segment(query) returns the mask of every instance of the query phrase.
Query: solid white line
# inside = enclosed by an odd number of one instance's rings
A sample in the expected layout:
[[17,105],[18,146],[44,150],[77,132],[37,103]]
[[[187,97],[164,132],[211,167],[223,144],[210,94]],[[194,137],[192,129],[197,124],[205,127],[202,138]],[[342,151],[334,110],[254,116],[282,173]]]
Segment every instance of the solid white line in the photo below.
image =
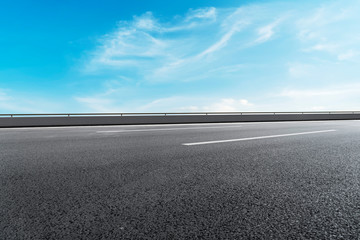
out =
[[283,137],[301,135],[312,134],[321,133],[332,132],[337,130],[323,130],[321,131],[303,132],[299,133],[283,134],[279,135],[275,135],[263,136],[246,138],[236,139],[225,140],[211,141],[202,142],[188,143],[183,143],[182,145],[188,146],[199,145],[209,144],[222,143],[229,142],[244,141],[262,139],[272,138]]
[[101,131],[97,131],[97,133],[119,133],[134,132],[138,132],[155,131],[172,131],[181,130],[206,129],[226,128],[232,128],[241,127],[243,126],[224,126],[220,127],[200,127],[182,128],[162,128],[148,129],[144,129],[126,130],[115,130]]

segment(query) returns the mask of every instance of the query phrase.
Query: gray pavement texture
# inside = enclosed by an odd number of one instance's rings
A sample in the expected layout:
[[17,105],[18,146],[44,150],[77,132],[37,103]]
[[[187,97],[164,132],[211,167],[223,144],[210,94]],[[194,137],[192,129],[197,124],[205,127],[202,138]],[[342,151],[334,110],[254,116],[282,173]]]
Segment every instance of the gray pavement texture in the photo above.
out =
[[[360,239],[360,121],[326,121],[322,122],[293,122],[169,125],[38,128],[0,129],[0,239]],[[337,131],[312,134],[191,146],[181,145],[185,143],[243,138],[326,130],[330,129]]]

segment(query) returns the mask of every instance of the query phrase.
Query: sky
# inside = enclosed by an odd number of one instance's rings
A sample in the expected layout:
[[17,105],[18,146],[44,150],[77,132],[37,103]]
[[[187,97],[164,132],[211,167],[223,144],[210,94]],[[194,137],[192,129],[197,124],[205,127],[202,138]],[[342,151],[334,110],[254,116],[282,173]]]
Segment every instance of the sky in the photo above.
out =
[[245,1],[225,0],[184,0],[180,1],[148,0],[57,1],[33,0],[2,0],[0,10],[0,113],[72,113],[105,112],[189,112],[234,111],[313,111],[360,110],[360,0],[306,0],[302,1],[252,0]]

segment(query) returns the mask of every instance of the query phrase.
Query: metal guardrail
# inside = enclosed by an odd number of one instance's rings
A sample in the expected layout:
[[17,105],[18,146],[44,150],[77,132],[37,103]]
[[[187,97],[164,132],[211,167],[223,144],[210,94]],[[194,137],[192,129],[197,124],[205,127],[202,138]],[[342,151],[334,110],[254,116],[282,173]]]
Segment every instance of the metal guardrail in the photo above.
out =
[[0,114],[0,117],[43,117],[56,116],[60,117],[93,116],[160,116],[183,115],[273,115],[296,114],[360,114],[360,111],[304,111],[302,112],[183,112],[161,113],[53,113],[31,114]]

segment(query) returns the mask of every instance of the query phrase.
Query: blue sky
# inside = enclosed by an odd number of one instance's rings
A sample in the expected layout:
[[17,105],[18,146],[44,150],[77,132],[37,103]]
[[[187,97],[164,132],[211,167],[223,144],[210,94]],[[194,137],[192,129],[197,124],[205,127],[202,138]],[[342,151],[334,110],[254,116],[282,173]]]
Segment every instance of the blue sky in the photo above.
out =
[[360,110],[360,14],[360,1],[226,1],[222,0],[206,1],[152,1],[144,0],[122,1],[109,0],[99,1],[55,1],[2,0],[0,11],[0,113],[122,112],[172,112],[195,111],[302,111],[325,110]]

